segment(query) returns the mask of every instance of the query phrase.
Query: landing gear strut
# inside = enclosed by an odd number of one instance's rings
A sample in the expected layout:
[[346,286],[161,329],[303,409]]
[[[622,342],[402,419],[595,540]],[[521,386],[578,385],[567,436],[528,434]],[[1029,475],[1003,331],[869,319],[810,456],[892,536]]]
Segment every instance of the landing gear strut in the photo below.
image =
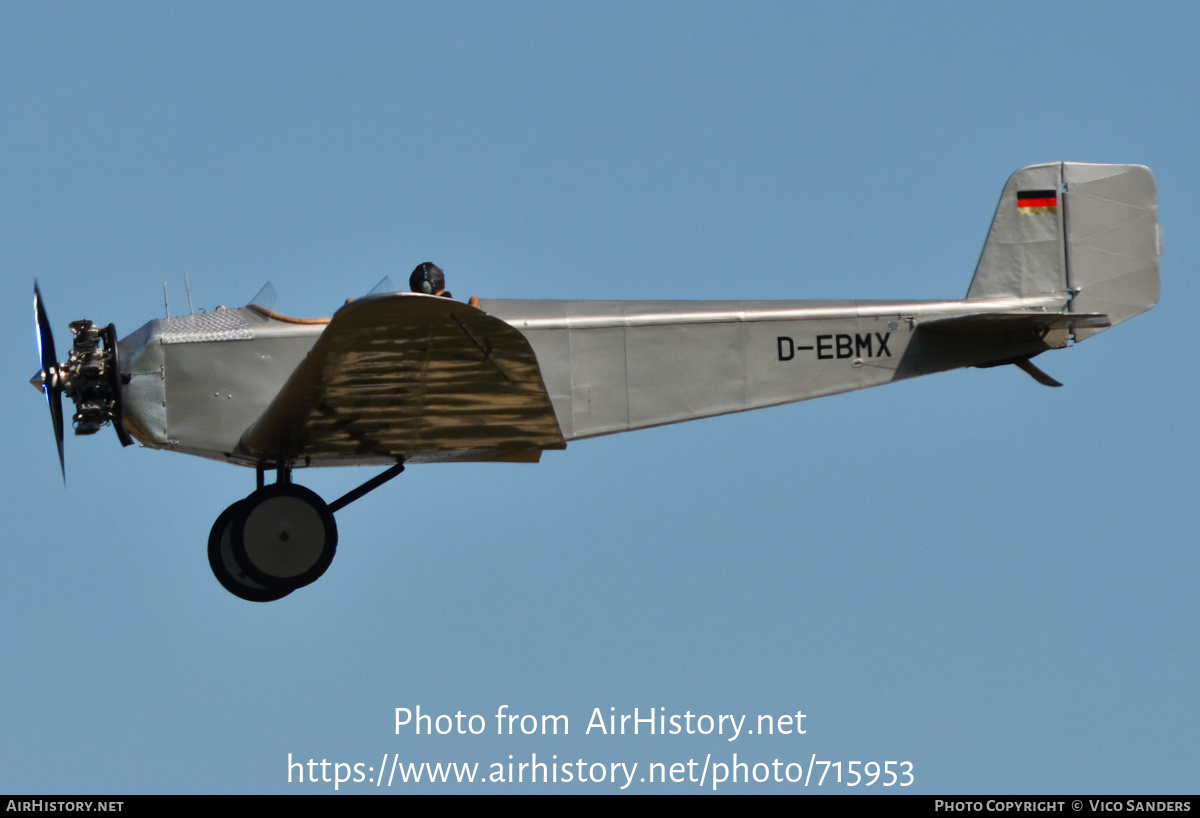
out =
[[255,602],[275,601],[320,578],[329,567],[336,553],[338,535],[333,513],[403,472],[403,464],[397,464],[330,504],[326,504],[315,492],[292,483],[290,466],[279,465],[276,483],[264,486],[264,464],[258,467],[257,489],[247,497],[229,506],[216,520],[209,535],[208,558],[215,577],[226,590],[243,599]]

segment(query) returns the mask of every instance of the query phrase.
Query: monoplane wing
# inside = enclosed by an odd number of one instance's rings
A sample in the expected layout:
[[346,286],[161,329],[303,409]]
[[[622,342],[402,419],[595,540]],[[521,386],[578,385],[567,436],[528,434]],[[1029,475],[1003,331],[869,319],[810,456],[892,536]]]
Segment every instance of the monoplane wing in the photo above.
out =
[[526,338],[508,324],[466,304],[440,297],[393,293],[352,301],[336,313],[310,352],[260,418],[242,437],[235,455],[262,462],[306,460],[333,463],[487,460],[536,462],[542,450],[566,448],[534,354]]

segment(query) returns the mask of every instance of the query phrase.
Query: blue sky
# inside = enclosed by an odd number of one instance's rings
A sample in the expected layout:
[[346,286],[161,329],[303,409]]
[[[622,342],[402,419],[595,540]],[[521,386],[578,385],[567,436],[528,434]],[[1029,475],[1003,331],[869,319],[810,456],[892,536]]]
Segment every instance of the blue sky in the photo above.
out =
[[[719,761],[912,761],[915,792],[1196,792],[1197,383],[1187,316],[1196,305],[1197,69],[1193,6],[994,4],[103,4],[0,5],[0,249],[9,405],[0,486],[6,533],[0,553],[0,792],[329,792],[332,784],[288,784],[287,758],[378,765],[386,752],[417,763],[584,759],[587,763]],[[536,464],[420,466],[339,514],[340,554],[322,581],[270,606],[235,600],[210,575],[204,545],[215,515],[254,486],[252,472],[170,453],[121,449],[112,432],[67,440],[67,488],[62,488],[46,406],[25,384],[36,367],[29,301],[37,277],[63,349],[69,321],[86,317],[128,333],[161,313],[163,280],[179,313],[186,272],[197,306],[242,305],[269,279],[284,313],[318,316],[431,258],[459,297],[650,298],[955,298],[964,295],[1004,180],[1020,165],[1056,160],[1146,163],[1156,174],[1165,239],[1160,306],[1129,323],[1038,362],[1066,387],[1049,391],[1014,368],[961,371],[808,403],[581,442]],[[593,710],[632,714],[633,708],[683,714],[806,714],[804,736],[605,736],[584,732]],[[485,715],[490,729],[482,736],[395,734],[395,707]],[[499,706],[511,713],[568,715],[569,736],[495,736]],[[297,479],[332,499],[373,474],[370,470],[316,470]],[[470,790],[616,792],[612,782],[460,786]],[[795,784],[751,783],[722,789],[806,791]],[[692,782],[653,786],[668,793],[698,790]],[[410,791],[355,783],[343,791]]]

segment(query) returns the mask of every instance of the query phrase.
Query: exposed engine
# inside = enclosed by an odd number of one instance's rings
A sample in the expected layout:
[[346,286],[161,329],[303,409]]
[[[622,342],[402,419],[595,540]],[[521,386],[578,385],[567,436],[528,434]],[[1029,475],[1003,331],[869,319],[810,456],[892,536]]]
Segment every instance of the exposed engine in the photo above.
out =
[[101,330],[92,321],[81,320],[70,323],[74,341],[68,360],[60,366],[58,374],[62,390],[75,404],[77,410],[72,419],[73,427],[77,435],[91,435],[112,420],[120,436],[124,430],[120,422],[120,375],[115,327],[111,324]]

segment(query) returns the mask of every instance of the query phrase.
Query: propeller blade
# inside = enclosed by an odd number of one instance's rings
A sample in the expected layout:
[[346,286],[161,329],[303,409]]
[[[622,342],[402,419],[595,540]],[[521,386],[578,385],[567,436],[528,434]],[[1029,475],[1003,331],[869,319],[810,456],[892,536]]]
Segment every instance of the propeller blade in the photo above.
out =
[[42,391],[46,396],[52,419],[62,476],[65,485],[64,426],[62,399],[62,390],[58,380],[58,364],[51,325],[46,312],[38,286],[35,280],[34,306],[38,348],[41,370],[34,380],[35,386],[40,377]]
[[45,310],[39,288],[35,280],[34,306],[40,364],[44,372],[49,373],[52,367],[57,367],[58,363],[51,326]]
[[51,395],[48,389],[47,397],[54,427],[61,473],[65,486],[64,428],[62,398],[61,391],[57,390]]

